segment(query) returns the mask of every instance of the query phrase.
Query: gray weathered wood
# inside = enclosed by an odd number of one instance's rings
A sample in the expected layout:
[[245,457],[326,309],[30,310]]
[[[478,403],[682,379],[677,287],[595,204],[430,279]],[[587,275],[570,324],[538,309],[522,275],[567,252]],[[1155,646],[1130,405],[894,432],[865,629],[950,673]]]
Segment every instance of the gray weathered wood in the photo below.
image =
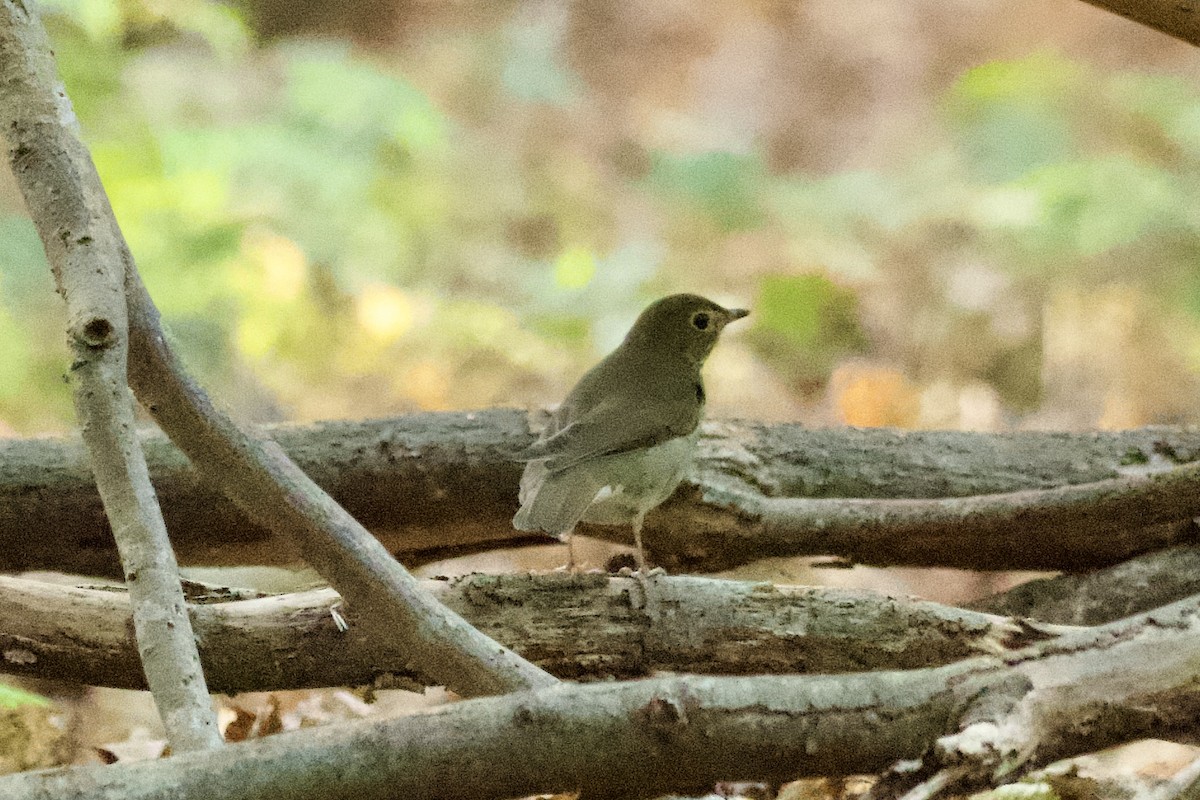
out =
[[[750,489],[775,497],[917,498],[962,497],[1099,481],[1142,469],[1169,467],[1195,460],[1200,451],[1200,430],[1169,428],[1075,434],[1026,432],[994,435],[957,432],[901,432],[884,429],[807,429],[799,426],[712,421],[706,424],[696,478],[647,519],[646,540],[664,566],[700,570],[726,567],[737,553],[710,554],[704,547],[704,525],[717,531],[737,522],[704,500],[704,490]],[[533,440],[524,412],[506,408],[471,412],[429,413],[396,418],[275,427],[268,431],[301,468],[408,563],[422,562],[443,554],[533,540],[511,530],[521,466],[510,458]],[[115,574],[118,564],[78,439],[42,438],[0,441],[0,570],[59,569],[87,574]],[[281,563],[297,559],[292,548],[249,521],[229,502],[202,483],[183,456],[160,433],[143,433],[147,460],[180,561],[191,565]],[[1079,570],[1107,565],[1137,553],[1174,544],[1186,535],[1175,527],[1160,527],[1076,540],[1071,556],[1042,567]],[[995,549],[1021,567],[1034,554],[999,541]],[[629,538],[628,530],[591,527],[584,532],[623,541]],[[809,553],[839,555],[833,542],[828,550]],[[973,549],[964,543],[960,551],[969,559]]]

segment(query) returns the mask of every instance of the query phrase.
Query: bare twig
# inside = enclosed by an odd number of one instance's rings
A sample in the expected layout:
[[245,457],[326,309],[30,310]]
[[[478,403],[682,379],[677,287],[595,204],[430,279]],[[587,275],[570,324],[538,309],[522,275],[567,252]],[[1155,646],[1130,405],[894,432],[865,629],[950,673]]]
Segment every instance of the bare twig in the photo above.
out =
[[[83,439],[123,565],[142,668],[175,752],[213,748],[221,742],[181,589],[178,571],[139,442],[133,431],[133,403],[126,382],[128,328],[123,293],[123,266],[116,241],[87,185],[98,181],[90,158],[67,122],[74,114],[57,78],[45,34],[36,17],[19,2],[4,0],[0,22],[0,101],[13,171],[35,219],[60,292],[67,303],[68,339],[74,359],[70,370]],[[58,193],[65,184],[76,191]]]
[[[718,673],[832,673],[939,665],[985,653],[1006,653],[1034,639],[1063,632],[1062,628],[1031,629],[1007,619],[918,600],[857,590],[779,586],[691,577],[657,576],[642,580],[594,575],[474,576],[451,581],[426,581],[422,588],[456,612],[556,675],[584,679],[641,677],[659,671]],[[192,607],[193,620],[202,642],[201,656],[211,688],[227,692],[339,685],[412,686],[425,678],[409,667],[404,644],[374,636],[348,613],[349,630],[340,632],[328,612],[340,599],[330,589]],[[0,671],[125,688],[139,688],[135,654],[127,637],[127,613],[121,594],[0,577],[0,618],[9,621],[0,632]]]

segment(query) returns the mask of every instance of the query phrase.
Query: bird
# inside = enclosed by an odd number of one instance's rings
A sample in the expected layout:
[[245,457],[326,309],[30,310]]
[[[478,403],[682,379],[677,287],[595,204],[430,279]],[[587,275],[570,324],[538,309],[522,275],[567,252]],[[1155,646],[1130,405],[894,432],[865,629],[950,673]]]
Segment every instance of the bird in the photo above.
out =
[[674,294],[653,302],[639,316],[620,345],[583,375],[554,413],[540,437],[516,457],[525,463],[519,491],[520,507],[512,522],[517,530],[543,532],[568,543],[568,571],[575,568],[570,536],[579,521],[610,525],[631,524],[634,536],[639,574],[645,573],[646,562],[641,529],[646,513],[667,499],[687,474],[695,451],[706,397],[701,369],[726,325],[750,314],[747,309],[727,308],[697,294]]

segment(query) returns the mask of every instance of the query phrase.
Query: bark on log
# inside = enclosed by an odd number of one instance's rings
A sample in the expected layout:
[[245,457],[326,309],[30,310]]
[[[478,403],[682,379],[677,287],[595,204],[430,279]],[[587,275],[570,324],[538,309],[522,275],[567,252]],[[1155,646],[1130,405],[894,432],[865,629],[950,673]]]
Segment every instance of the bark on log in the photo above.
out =
[[[1017,433],[996,435],[851,429],[807,430],[798,425],[709,422],[694,480],[647,518],[645,537],[653,555],[667,568],[720,569],[754,556],[737,552],[738,539],[728,536],[738,517],[703,500],[706,491],[717,497],[732,490],[760,492],[770,497],[923,498],[971,496],[1092,482],[1193,461],[1200,452],[1200,431],[1159,427],[1112,433]],[[524,411],[494,409],[469,413],[430,413],[390,419],[275,427],[270,433],[301,468],[409,564],[469,548],[529,543],[510,528],[521,467],[510,457],[533,440]],[[85,574],[116,574],[118,563],[78,439],[0,440],[0,570],[57,569]],[[159,433],[145,433],[142,440],[179,560],[192,565],[283,563],[295,560],[289,547],[246,520],[233,505],[200,482],[181,454]],[[999,541],[985,552],[965,541],[950,556],[988,568],[1040,568],[1080,570],[1111,564],[1135,554],[1175,544],[1190,535],[1172,526],[1129,531],[1126,535],[1078,536],[1063,546],[1040,534],[1030,548]],[[627,542],[628,529],[587,526],[581,533]],[[830,542],[811,553],[838,555],[839,542]]]
[[999,594],[970,603],[967,607],[995,614],[1030,618],[1053,624],[1090,626],[1102,624],[1167,605],[1200,592],[1200,545],[1183,545],[1139,556],[1108,568],[1078,575],[1066,575],[1032,580]]
[[588,797],[639,797],[702,792],[720,779],[777,782],[799,777],[874,772],[903,759],[923,759],[897,780],[896,794],[928,772],[969,788],[1012,779],[1024,769],[1137,738],[1180,738],[1194,733],[1200,693],[1195,677],[1200,657],[1200,597],[1140,617],[1064,635],[1004,658],[982,657],[932,669],[815,676],[675,677],[615,683],[562,684],[548,689],[466,701],[412,717],[326,726],[231,746],[212,753],[178,755],[164,761],[54,769],[0,778],[0,796],[145,800],[162,797],[165,786],[177,800],[217,796],[230,800],[272,797],[372,800],[405,796],[441,798],[516,797],[543,792],[581,790]]
[[[1008,619],[919,600],[864,591],[781,586],[689,577],[612,578],[602,575],[474,576],[452,581],[425,581],[424,588],[479,629],[560,677],[582,679],[645,677],[657,671],[708,673],[830,673],[929,666],[1019,648],[1035,632]],[[429,681],[411,667],[404,643],[372,636],[358,625],[352,608],[341,609],[351,628],[339,632],[329,611],[340,599],[330,588],[300,593],[191,606],[205,670],[211,690],[227,693],[343,685],[371,685],[381,688],[418,688]],[[144,688],[129,630],[128,604],[124,593],[0,577],[0,672],[125,688]]]

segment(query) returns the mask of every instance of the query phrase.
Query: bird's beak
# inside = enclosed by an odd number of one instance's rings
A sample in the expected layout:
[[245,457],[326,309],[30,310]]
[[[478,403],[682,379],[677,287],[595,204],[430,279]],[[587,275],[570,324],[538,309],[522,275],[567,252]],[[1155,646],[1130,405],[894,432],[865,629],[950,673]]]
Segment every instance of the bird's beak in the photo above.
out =
[[748,309],[734,308],[736,309],[725,309],[725,312],[728,318],[727,323],[749,316],[750,312]]

